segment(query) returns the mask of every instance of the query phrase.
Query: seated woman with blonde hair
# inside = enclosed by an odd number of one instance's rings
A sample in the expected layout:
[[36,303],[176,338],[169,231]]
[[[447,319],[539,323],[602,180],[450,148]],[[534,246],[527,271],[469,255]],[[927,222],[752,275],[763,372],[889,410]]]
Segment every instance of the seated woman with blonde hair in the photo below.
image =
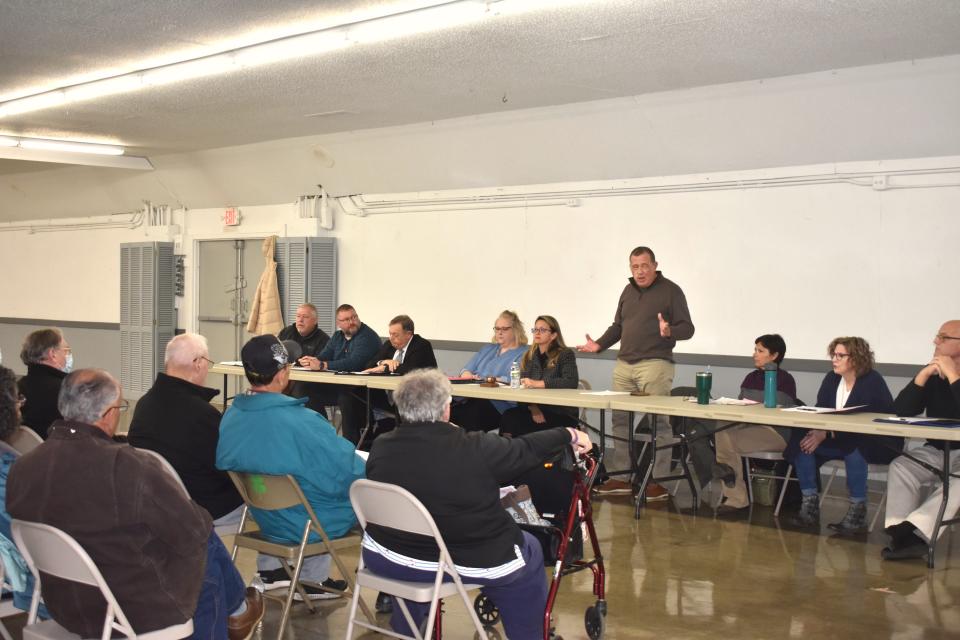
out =
[[[465,364],[459,376],[463,378],[484,379],[492,376],[501,382],[509,382],[511,366],[521,358],[526,349],[527,339],[524,326],[515,311],[505,310],[495,320],[491,342],[483,347]],[[502,413],[517,406],[512,402],[474,398],[455,398],[451,408],[451,422],[468,431],[482,430],[487,431],[495,429],[499,426]]]

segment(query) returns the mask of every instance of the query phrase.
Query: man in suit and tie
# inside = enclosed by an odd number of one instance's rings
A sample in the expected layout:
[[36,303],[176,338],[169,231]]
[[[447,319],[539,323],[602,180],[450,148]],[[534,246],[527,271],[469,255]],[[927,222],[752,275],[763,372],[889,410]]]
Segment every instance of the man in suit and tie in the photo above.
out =
[[[377,353],[367,364],[366,373],[385,373],[401,375],[416,369],[436,368],[437,364],[431,343],[414,332],[415,328],[413,320],[408,315],[399,315],[391,319],[388,330],[388,336]],[[368,437],[364,443],[360,443],[361,434],[366,414],[363,409],[363,400],[356,396],[351,399],[354,408],[344,413],[343,434],[348,440],[368,446],[373,437]],[[388,396],[384,390],[371,390],[369,411],[377,410],[390,413],[395,412]],[[391,430],[392,426],[374,430],[374,435]],[[375,417],[370,415],[372,425]]]

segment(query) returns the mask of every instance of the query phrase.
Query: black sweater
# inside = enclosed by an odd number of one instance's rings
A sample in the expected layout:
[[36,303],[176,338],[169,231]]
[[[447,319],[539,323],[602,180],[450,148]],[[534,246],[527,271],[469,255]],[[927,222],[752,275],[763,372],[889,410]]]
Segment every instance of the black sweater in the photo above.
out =
[[[467,432],[448,423],[402,423],[395,430],[375,439],[366,467],[368,479],[399,485],[414,494],[432,515],[455,563],[461,566],[481,568],[497,567],[517,558],[513,547],[522,543],[522,532],[499,503],[499,488],[570,444],[570,432],[563,428],[551,429],[511,439],[485,432]],[[377,542],[387,548],[412,558],[436,561],[438,552],[432,540],[370,524],[366,531]]]
[[209,401],[220,392],[160,372],[154,385],[137,403],[128,434],[128,442],[135,447],[149,449],[162,455],[176,470],[192,499],[207,510],[214,519],[222,517],[242,504],[242,500],[226,472],[218,470],[215,465],[221,415]]
[[[926,411],[927,416],[933,418],[960,418],[960,380],[952,384],[938,376],[934,375],[929,378],[923,387],[919,386],[912,380],[898,395],[894,402],[895,410],[898,416],[916,416]],[[942,450],[944,446],[944,441],[927,441],[932,446]]]
[[53,422],[62,418],[58,408],[58,396],[62,382],[67,374],[62,371],[44,364],[30,364],[28,368],[28,374],[18,381],[18,391],[27,399],[21,411],[22,423],[37,432],[42,438],[46,439],[48,429]]

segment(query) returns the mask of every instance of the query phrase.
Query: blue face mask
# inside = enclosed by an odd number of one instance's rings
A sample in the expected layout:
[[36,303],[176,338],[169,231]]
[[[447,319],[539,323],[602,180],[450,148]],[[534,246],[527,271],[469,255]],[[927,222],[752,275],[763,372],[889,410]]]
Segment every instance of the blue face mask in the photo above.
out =
[[70,373],[73,369],[74,363],[73,354],[68,352],[65,359],[65,364],[63,370],[66,373]]

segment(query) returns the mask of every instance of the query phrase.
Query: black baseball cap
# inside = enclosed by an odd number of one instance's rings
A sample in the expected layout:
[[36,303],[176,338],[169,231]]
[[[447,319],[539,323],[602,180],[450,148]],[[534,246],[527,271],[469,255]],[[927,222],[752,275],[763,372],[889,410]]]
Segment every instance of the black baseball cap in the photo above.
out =
[[241,358],[245,372],[256,377],[271,378],[288,364],[293,363],[301,356],[302,351],[297,343],[289,340],[281,341],[274,335],[264,334],[250,339],[243,347],[241,353]]

